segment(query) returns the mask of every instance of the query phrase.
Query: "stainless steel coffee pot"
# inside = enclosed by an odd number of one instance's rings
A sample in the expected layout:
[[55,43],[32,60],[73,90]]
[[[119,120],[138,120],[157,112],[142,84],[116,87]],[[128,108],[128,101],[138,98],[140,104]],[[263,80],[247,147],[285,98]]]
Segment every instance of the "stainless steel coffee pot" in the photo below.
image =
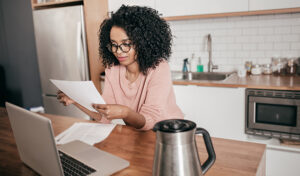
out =
[[[159,122],[155,125],[153,129],[156,133],[156,143],[154,159],[153,168],[153,176],[201,176],[206,173],[216,160],[216,156],[214,150],[209,133],[205,129],[201,128],[196,128],[196,124],[191,121],[180,119],[172,119]],[[195,134],[202,134],[203,136],[206,147],[208,154],[208,158],[201,166],[199,157],[195,140]]]

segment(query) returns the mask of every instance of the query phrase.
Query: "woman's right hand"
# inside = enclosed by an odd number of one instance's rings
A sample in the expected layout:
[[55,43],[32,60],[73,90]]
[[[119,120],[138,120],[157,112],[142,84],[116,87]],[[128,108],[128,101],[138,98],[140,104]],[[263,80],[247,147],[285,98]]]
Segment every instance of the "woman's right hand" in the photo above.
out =
[[61,91],[59,90],[57,93],[57,98],[60,102],[61,103],[65,106],[67,106],[76,102],[70,98]]

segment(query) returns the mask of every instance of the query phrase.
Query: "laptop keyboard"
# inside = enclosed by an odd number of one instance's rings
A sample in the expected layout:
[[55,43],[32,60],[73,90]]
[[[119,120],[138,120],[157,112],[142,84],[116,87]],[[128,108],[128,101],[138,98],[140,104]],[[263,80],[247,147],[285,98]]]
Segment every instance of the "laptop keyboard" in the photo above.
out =
[[79,175],[81,176],[88,175],[96,171],[96,170],[90,167],[75,159],[64,153],[60,151],[59,150],[59,154],[61,161],[64,173],[65,176],[75,176]]

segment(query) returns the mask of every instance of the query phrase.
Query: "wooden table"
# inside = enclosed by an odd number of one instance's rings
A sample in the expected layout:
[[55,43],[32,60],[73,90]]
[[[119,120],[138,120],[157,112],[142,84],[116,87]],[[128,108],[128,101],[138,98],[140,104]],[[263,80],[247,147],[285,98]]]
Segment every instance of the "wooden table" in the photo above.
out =
[[[152,167],[155,145],[155,133],[152,131],[142,132],[127,126],[117,125],[107,139],[99,143],[95,144],[95,146],[103,150],[123,158],[130,162],[131,166],[113,175],[118,175],[143,176],[152,175]],[[209,171],[204,175],[209,176],[235,176],[265,175],[265,168],[266,160],[265,153],[266,145],[261,144],[216,138],[212,138],[216,154],[216,161]],[[19,157],[7,114],[4,108],[0,108],[0,175],[38,175],[20,161]],[[44,115],[52,120],[54,134],[57,135],[61,132],[69,127],[74,123],[88,121],[74,118],[50,115]],[[197,136],[197,143],[200,160],[203,162],[207,157],[205,146],[201,136]]]

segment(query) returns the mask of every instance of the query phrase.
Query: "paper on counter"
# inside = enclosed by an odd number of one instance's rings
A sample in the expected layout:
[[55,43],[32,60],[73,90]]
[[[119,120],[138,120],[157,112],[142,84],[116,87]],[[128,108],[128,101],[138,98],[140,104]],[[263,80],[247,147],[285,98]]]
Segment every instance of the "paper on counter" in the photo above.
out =
[[97,90],[92,81],[72,81],[60,80],[56,80],[50,79],[50,80],[57,88],[63,92],[69,97],[84,107],[94,112],[98,112],[92,107],[92,104],[106,104],[104,100]]
[[70,127],[66,130],[59,134],[59,135],[55,137],[56,143],[57,144],[64,144],[70,142],[74,140],[79,140],[88,144],[93,145],[96,143],[100,142],[107,138],[116,125],[114,124],[107,124],[91,123],[77,122],[79,123],[75,123]]

